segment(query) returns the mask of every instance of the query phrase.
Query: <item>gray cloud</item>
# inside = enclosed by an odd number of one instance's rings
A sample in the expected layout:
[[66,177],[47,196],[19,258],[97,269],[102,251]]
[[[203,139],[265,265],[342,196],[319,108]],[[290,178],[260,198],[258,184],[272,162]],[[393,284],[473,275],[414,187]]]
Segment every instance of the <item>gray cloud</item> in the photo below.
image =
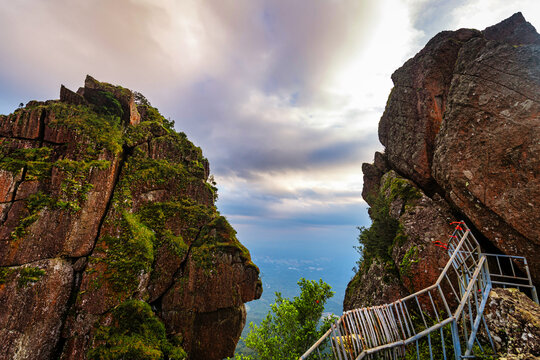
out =
[[[74,2],[66,0],[30,1],[0,4],[0,54],[1,108],[10,111],[21,101],[57,97],[60,82],[75,90],[88,72],[99,79],[141,91],[168,117],[175,118],[178,130],[185,131],[192,141],[203,148],[220,185],[220,208],[230,216],[268,217],[297,224],[352,224],[361,208],[361,161],[371,161],[372,151],[379,148],[375,122],[384,104],[384,98],[361,106],[352,102],[350,90],[335,89],[334,78],[371,35],[380,11],[378,1],[286,1],[254,0],[207,2],[174,2],[139,0]],[[372,89],[366,92],[368,97],[375,93]]]

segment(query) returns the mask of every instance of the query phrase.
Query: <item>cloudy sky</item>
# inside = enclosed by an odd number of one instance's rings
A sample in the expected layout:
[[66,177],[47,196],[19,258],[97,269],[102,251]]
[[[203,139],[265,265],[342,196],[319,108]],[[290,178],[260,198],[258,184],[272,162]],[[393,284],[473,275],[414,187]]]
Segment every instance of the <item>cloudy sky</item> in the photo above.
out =
[[220,191],[219,208],[239,231],[243,241],[251,244],[296,239],[301,250],[314,239],[334,246],[338,242],[354,243],[357,225],[367,225],[368,217],[361,196],[362,181],[361,162],[371,162],[374,151],[381,149],[376,131],[391,85],[390,74],[423,46],[438,31],[463,27],[485,28],[519,11],[539,30],[540,26],[540,0],[238,0],[25,0],[9,1],[0,1],[0,113],[11,113],[20,102],[58,98],[60,83],[74,90],[83,84],[85,75],[142,92],[166,116],[175,120],[177,130],[183,131],[208,157]]

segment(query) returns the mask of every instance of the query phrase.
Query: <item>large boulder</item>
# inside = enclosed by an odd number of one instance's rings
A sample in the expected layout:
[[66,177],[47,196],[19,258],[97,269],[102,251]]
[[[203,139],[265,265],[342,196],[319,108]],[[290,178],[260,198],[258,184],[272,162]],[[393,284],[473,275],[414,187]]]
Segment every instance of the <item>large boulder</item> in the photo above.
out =
[[[350,284],[345,301],[345,309],[399,297],[400,292],[392,294],[399,285],[411,292],[432,284],[444,257],[426,241],[447,236],[452,230],[448,223],[458,220],[465,220],[485,251],[526,257],[534,283],[540,285],[540,231],[537,225],[540,221],[540,109],[540,36],[520,12],[499,23],[482,31],[467,29],[440,32],[418,53],[392,75],[394,86],[379,124],[379,139],[385,147],[384,154],[376,153],[374,164],[363,164],[364,178],[363,197],[370,206],[369,212],[372,219],[381,213],[381,204],[387,206],[386,213],[394,218],[402,235],[422,241],[388,242],[389,250],[383,263],[393,262],[394,266],[385,266],[386,274],[378,264],[369,271],[365,252],[360,271]],[[377,200],[384,192],[384,178],[394,170],[422,194],[415,203],[402,208],[397,198],[385,197],[386,203]],[[356,293],[360,279],[376,279],[398,279],[391,289],[384,285],[373,295]],[[408,276],[398,270],[405,259],[408,264]],[[381,235],[387,230],[370,228]]]
[[[134,357],[147,352],[171,358],[184,358],[184,349],[192,359],[220,359],[232,355],[245,323],[244,303],[260,297],[262,290],[258,268],[252,263],[248,250],[237,240],[235,231],[215,207],[216,189],[208,180],[209,166],[200,149],[195,146],[139,94],[137,104],[133,91],[98,81],[88,76],[83,87],[76,94],[62,86],[60,100],[31,103],[7,116],[0,115],[0,222],[0,328],[0,359],[73,359],[106,358],[113,353]],[[143,333],[144,340],[133,343]]]
[[429,197],[411,181],[401,177],[392,170],[384,174],[381,178],[377,196],[371,200],[370,214],[375,224],[383,223],[385,228],[392,227],[393,231],[382,236],[373,233],[373,227],[365,232],[369,238],[380,243],[364,246],[363,257],[357,273],[348,285],[344,300],[344,310],[392,302],[434,284],[448,260],[447,252],[437,244],[447,242],[453,230],[451,225],[452,215],[449,207],[444,200],[437,196],[433,199]]
[[481,36],[479,31],[467,29],[463,29],[454,32],[446,31],[439,34],[429,41],[425,48],[392,74],[392,79],[394,86],[390,95],[384,112],[379,124],[379,139],[385,147],[385,154],[392,168],[424,187],[432,187],[431,164],[433,158],[435,139],[442,121],[447,105],[449,88],[454,74],[454,66],[460,50],[464,43],[473,38]]
[[540,142],[540,45],[516,46],[477,37],[464,45],[457,61],[444,120],[437,138],[432,173],[449,200],[498,248],[506,254],[527,256],[536,282],[540,282],[540,211]]

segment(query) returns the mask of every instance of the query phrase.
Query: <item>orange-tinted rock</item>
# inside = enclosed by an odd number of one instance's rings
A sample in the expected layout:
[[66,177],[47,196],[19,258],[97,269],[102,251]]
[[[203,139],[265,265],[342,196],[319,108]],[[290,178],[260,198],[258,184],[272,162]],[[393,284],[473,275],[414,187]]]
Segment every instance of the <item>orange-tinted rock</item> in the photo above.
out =
[[433,181],[431,174],[431,162],[433,155],[435,138],[438,132],[446,106],[448,93],[453,75],[454,63],[463,44],[472,38],[482,36],[478,30],[463,29],[453,32],[446,31],[438,34],[413,58],[408,61],[392,75],[394,86],[390,95],[383,115],[379,124],[379,139],[385,147],[385,154],[389,163],[393,168],[422,186],[430,186]]
[[[111,156],[104,156],[103,160],[109,161],[110,166],[105,170],[91,169],[86,180],[90,187],[81,210],[75,212],[63,209],[58,209],[49,205],[38,211],[36,220],[29,225],[24,235],[14,240],[12,235],[23,219],[31,215],[27,208],[27,200],[29,196],[40,192],[49,194],[53,196],[61,196],[63,180],[67,177],[64,172],[52,166],[50,178],[40,180],[24,181],[18,185],[16,200],[17,206],[11,206],[6,216],[6,221],[0,229],[0,266],[7,266],[18,265],[42,259],[51,258],[62,255],[72,257],[87,256],[93,248],[99,225],[114,185],[114,180],[118,159]],[[70,154],[64,154],[62,149],[56,147],[49,161],[56,161],[59,157],[70,158]],[[12,175],[6,174],[1,178],[9,181]],[[38,144],[27,142],[37,148]]]
[[8,138],[20,138],[37,140],[39,138],[40,130],[40,119],[43,113],[40,108],[30,107],[30,108],[21,109],[8,116],[0,115],[0,136]]
[[[192,144],[183,133],[178,133],[148,102],[137,105],[132,91],[87,77],[84,87],[77,94],[62,86],[59,101],[32,102],[8,116],[0,116],[0,223],[0,305],[10,311],[0,314],[0,357],[43,360],[52,358],[71,359],[86,359],[89,351],[102,341],[95,337],[98,327],[111,325],[111,311],[122,302],[133,299],[149,302],[157,315],[162,315],[162,304],[192,316],[183,323],[163,316],[169,337],[182,334],[191,359],[219,359],[232,355],[245,322],[244,303],[260,297],[262,289],[257,268],[250,260],[249,252],[236,239],[235,232],[215,207],[215,188],[208,182],[209,166],[200,149]],[[39,301],[58,301],[52,306],[44,306],[26,292],[13,287],[13,278],[2,279],[10,265],[37,264],[47,270],[55,263],[50,278],[45,275],[38,290],[48,293]],[[172,299],[168,295],[182,280],[190,283],[189,291]],[[193,263],[195,254],[202,254],[212,260],[202,267]],[[54,271],[69,274],[62,283]],[[38,326],[31,328],[22,311]]]
[[[246,314],[245,305],[222,309],[213,312],[196,314],[193,320],[193,328],[189,330],[193,333],[192,342],[188,344],[185,340],[186,350],[188,347],[193,355],[189,358],[193,360],[220,359],[227,357],[234,352],[237,342],[241,335],[241,330],[244,326],[246,321]],[[204,343],[196,340],[196,339],[206,339]]]
[[[533,280],[537,285],[540,280],[540,232],[537,225],[540,221],[540,154],[540,36],[531,24],[527,23],[520,12],[500,23],[480,31],[466,29],[438,34],[416,55],[393,74],[394,86],[379,125],[379,137],[385,148],[386,165],[419,187],[422,195],[416,203],[405,207],[395,198],[390,202],[388,211],[399,223],[407,241],[391,246],[392,261],[401,271],[400,262],[414,253],[416,260],[408,265],[410,276],[401,273],[398,283],[410,292],[416,291],[433,283],[443,265],[441,250],[428,245],[432,239],[441,240],[451,232],[448,221],[466,220],[485,250],[527,257]],[[375,164],[364,164],[364,198],[372,206],[382,206],[373,200],[382,187],[383,171],[376,154]],[[354,305],[392,298],[372,285],[369,277],[383,278],[395,270],[384,272],[379,265],[363,275],[367,288],[375,290],[374,297],[355,294],[350,283],[347,297],[360,299]]]
[[536,282],[540,281],[540,211],[540,145],[538,141],[540,135],[540,47],[528,45],[517,47],[483,39],[475,39],[464,46],[458,60],[443,124],[437,140],[437,148],[433,163],[434,175],[452,203],[463,212],[482,233],[504,253],[527,257]]
[[186,268],[181,280],[176,283],[164,296],[162,305],[164,316],[169,311],[179,311],[177,310],[204,312],[211,312],[221,308],[236,307],[251,299],[258,298],[262,292],[258,279],[258,271],[255,266],[247,264],[238,250],[194,248],[188,258]]
[[[247,264],[238,251],[233,249],[229,250],[225,249],[216,251],[211,249],[199,249],[195,248],[188,258],[185,270],[183,274],[163,297],[161,304],[161,316],[165,321],[169,332],[182,334],[184,338],[184,348],[196,359],[220,359],[231,355],[240,337],[242,329],[245,323],[245,315],[244,302],[259,298],[262,292],[262,286],[258,277],[258,270],[252,265]],[[212,327],[212,321],[218,321],[219,325],[217,329]]]

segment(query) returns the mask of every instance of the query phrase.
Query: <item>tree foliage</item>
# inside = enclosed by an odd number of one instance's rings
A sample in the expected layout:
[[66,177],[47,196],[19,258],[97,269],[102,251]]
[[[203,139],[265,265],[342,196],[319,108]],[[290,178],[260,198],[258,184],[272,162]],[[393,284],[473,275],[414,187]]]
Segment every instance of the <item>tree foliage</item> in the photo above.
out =
[[378,258],[386,261],[389,257],[389,250],[398,232],[399,226],[399,222],[390,216],[389,202],[384,194],[379,194],[370,210],[370,217],[372,221],[372,225],[368,228],[362,227],[358,228],[360,232],[358,238],[359,244],[356,248],[359,252],[361,256],[359,266],[363,260],[369,264],[373,258]]
[[271,305],[271,310],[259,326],[250,323],[250,331],[244,340],[246,346],[254,351],[256,355],[237,355],[236,359],[249,360],[253,359],[268,360],[296,360],[327,331],[333,319],[327,318],[320,322],[326,301],[334,295],[330,286],[321,280],[317,281],[302,278],[297,282],[302,292],[292,300],[282,297],[280,292],[275,293],[276,298],[275,303]]

